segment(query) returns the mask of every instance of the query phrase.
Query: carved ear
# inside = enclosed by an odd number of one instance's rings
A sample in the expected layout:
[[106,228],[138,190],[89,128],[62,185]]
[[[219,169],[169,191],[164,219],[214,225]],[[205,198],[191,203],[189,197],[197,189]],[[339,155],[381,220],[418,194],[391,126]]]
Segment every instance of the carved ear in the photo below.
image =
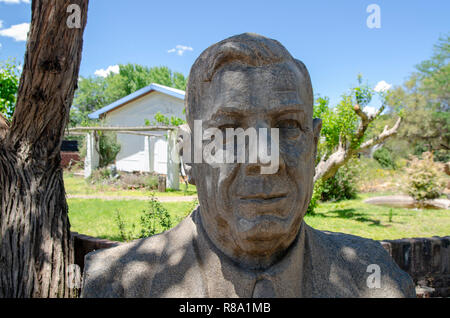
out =
[[318,118],[314,118],[313,121],[313,127],[314,145],[314,158],[316,157],[317,153],[318,142],[320,137],[320,134],[322,126],[322,120]]
[[[192,174],[192,152],[191,141],[192,141],[190,128],[188,124],[184,124],[178,127],[177,136],[177,142],[176,144],[181,163],[181,167],[188,179],[188,183],[195,185],[195,181]],[[189,162],[185,162],[183,159],[183,151],[187,151],[191,154]],[[191,149],[185,149],[185,147],[189,147]]]

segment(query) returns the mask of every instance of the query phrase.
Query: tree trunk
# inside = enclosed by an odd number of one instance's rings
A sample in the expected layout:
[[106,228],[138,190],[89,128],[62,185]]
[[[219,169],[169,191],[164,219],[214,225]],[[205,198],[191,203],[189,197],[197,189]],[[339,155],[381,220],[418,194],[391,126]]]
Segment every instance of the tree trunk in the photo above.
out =
[[[28,39],[24,65],[19,87],[15,112],[11,125],[3,124],[0,130],[0,297],[69,297],[74,294],[69,285],[69,274],[68,269],[74,260],[62,173],[60,166],[60,149],[63,133],[69,117],[69,112],[77,82],[82,48],[82,38],[87,19],[88,0],[32,0],[32,20]],[[68,28],[67,20],[75,10],[67,12],[69,4],[76,4],[80,10],[80,28]]]

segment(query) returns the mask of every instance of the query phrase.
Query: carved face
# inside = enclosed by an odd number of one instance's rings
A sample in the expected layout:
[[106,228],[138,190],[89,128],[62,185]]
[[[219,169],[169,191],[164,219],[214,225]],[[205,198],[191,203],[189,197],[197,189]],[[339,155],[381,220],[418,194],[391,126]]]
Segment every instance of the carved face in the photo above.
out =
[[260,174],[260,164],[239,163],[211,165],[205,163],[193,165],[193,173],[198,189],[202,222],[208,235],[216,246],[233,259],[252,267],[263,267],[273,263],[276,259],[295,239],[312,194],[315,155],[320,128],[318,123],[313,124],[312,113],[313,109],[312,98],[307,88],[307,80],[293,61],[256,68],[239,64],[231,64],[224,67],[215,74],[210,84],[209,93],[203,101],[203,129],[215,127],[224,130],[230,127],[246,129],[250,127],[261,128],[279,128],[279,170],[273,174]]

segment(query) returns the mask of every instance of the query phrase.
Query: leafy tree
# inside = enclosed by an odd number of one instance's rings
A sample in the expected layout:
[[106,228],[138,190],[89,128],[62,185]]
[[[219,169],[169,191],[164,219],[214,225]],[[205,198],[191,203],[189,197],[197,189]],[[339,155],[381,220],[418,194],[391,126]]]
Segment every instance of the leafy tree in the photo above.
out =
[[[382,129],[373,130],[373,126],[386,107],[385,102],[388,92],[376,92],[367,84],[363,84],[362,76],[358,75],[358,85],[342,96],[341,100],[334,108],[330,107],[328,98],[318,97],[314,106],[314,117],[322,119],[321,137],[318,144],[318,152],[314,180],[315,184],[312,199],[307,212],[313,214],[318,200],[337,200],[354,198],[355,193],[355,170],[345,166],[348,162],[356,157],[358,153],[369,149],[396,134],[402,118],[397,119],[389,130],[387,125]],[[366,114],[363,109],[370,103],[377,93],[382,101],[382,105],[375,114]],[[344,171],[339,169],[344,166]]]
[[[321,137],[318,147],[318,161],[314,181],[320,180],[325,181],[335,175],[337,171],[356,155],[360,152],[371,148],[377,144],[381,143],[396,133],[402,118],[398,118],[390,130],[387,125],[380,131],[376,131],[376,133],[368,134],[370,127],[374,124],[386,107],[385,101],[389,94],[386,92],[376,92],[367,84],[363,84],[360,74],[358,77],[358,85],[350,90],[347,94],[343,94],[341,100],[337,106],[333,108],[329,107],[329,99],[319,97],[314,106],[314,116],[322,119],[322,126]],[[376,94],[381,98],[382,104],[375,114],[368,114],[364,112],[364,108],[368,105]]]
[[88,114],[112,102],[112,98],[105,93],[107,88],[107,81],[101,77],[91,77],[85,78],[81,77],[78,81],[78,88],[75,94],[73,105],[70,112],[70,122],[71,126],[82,125],[86,125],[89,121]]
[[18,87],[19,83],[19,77],[20,73],[18,65],[12,60],[8,60],[4,62],[0,62],[0,113],[4,115],[7,119],[11,119],[14,113]]
[[449,63],[450,57],[450,35],[440,38],[434,48],[434,52],[431,58],[422,62],[416,66],[417,71],[410,75],[403,85],[394,88],[387,101],[393,112],[401,113],[405,119],[401,129],[396,140],[402,140],[407,141],[413,154],[418,155],[425,151],[430,151],[434,153],[436,158],[441,161],[446,161],[450,160],[450,113],[449,109],[450,93],[450,67]]

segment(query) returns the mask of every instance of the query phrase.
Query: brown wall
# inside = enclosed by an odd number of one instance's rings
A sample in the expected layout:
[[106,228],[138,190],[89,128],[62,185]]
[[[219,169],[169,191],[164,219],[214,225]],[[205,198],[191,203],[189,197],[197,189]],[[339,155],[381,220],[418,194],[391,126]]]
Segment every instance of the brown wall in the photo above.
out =
[[70,152],[62,151],[61,154],[61,166],[64,168],[68,167],[70,160],[72,160],[75,162],[73,163],[78,162],[80,161],[80,157],[78,152]]
[[[416,286],[421,286],[432,287],[435,291],[429,296],[434,297],[450,297],[450,236],[444,237],[420,238],[411,238],[396,240],[391,240],[379,241],[393,258],[396,263],[413,278]],[[122,243],[87,236],[72,232],[75,246],[75,263],[80,266],[82,271],[84,266],[84,256],[88,253],[94,250],[116,246]]]

